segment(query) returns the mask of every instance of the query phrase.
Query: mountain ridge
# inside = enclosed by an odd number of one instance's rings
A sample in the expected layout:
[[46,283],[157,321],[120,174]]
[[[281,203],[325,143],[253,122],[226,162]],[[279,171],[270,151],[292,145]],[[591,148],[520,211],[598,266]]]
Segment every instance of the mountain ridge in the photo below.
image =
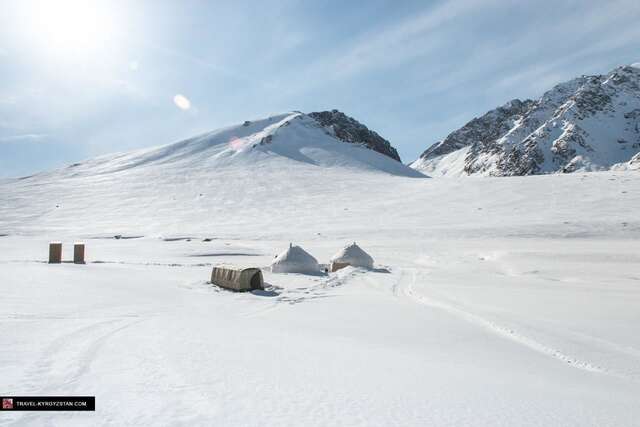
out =
[[410,165],[417,170],[437,176],[487,175],[496,176],[529,175],[560,172],[593,171],[611,169],[627,162],[640,151],[640,69],[632,66],[621,66],[604,75],[582,76],[557,85],[536,100],[514,100],[472,120],[426,150]]
[[292,163],[324,167],[345,167],[412,177],[425,177],[421,173],[401,163],[396,151],[388,141],[355,120],[334,109],[322,122],[312,116],[321,117],[326,112],[306,114],[296,111],[279,114],[226,127],[173,143],[121,153],[105,155],[73,164],[61,169],[43,173],[66,176],[91,175],[122,172],[128,170],[153,167],[176,168],[224,168],[236,165],[246,167],[263,164],[267,161],[289,167]]

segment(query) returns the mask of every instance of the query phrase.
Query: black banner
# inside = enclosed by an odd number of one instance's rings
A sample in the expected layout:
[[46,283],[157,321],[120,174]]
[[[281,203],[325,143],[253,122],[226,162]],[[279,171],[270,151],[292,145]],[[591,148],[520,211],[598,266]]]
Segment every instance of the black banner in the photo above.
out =
[[95,411],[95,396],[0,396],[1,402],[1,406],[0,411]]

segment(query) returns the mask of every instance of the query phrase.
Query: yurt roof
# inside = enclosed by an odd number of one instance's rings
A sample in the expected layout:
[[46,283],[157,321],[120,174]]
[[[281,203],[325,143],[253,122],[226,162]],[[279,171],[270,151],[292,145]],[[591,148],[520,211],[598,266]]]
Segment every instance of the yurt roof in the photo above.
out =
[[275,258],[274,263],[297,263],[301,264],[305,263],[314,264],[318,264],[317,259],[307,252],[301,247],[296,245],[290,244],[289,248],[280,254]]
[[368,254],[354,242],[349,244],[343,248],[331,258],[331,262],[351,262],[358,261],[369,264],[373,262],[373,258]]

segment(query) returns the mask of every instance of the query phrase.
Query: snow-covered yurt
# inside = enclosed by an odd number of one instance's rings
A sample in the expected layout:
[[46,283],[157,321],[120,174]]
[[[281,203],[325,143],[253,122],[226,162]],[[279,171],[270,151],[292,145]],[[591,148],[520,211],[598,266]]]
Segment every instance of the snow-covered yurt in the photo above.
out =
[[373,269],[373,258],[362,249],[354,242],[346,246],[333,256],[330,261],[330,271],[333,272],[338,270],[347,266],[360,267],[368,269]]
[[292,244],[290,244],[288,249],[276,256],[271,265],[271,271],[275,273],[291,273],[316,274],[320,272],[320,268],[317,259],[300,247]]

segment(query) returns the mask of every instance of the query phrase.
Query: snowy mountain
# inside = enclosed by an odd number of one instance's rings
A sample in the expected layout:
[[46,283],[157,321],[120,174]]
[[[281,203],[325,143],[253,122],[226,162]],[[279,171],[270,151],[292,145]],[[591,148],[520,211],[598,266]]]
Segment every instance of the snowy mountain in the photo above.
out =
[[[379,193],[378,185],[371,187],[372,178],[391,186],[401,178],[426,178],[423,174],[388,156],[368,148],[364,143],[347,143],[335,137],[331,131],[306,113],[290,112],[232,126],[168,145],[126,153],[108,155],[74,164],[65,168],[0,183],[0,235],[3,229],[30,233],[44,228],[59,227],[96,232],[119,234],[145,232],[163,234],[171,231],[181,234],[192,227],[219,229],[221,218],[231,227],[246,227],[248,222],[263,221],[268,224],[281,215],[283,207],[296,198],[330,200],[326,215],[331,215],[336,209],[332,203],[343,202],[351,196],[344,190],[353,188],[363,192]],[[229,218],[229,212],[243,212]]]
[[583,76],[556,86],[536,101],[516,99],[471,121],[428,149],[411,165],[414,169],[438,176],[482,175],[499,176],[542,174],[546,173],[603,170],[621,167],[640,151],[640,69],[634,66],[621,66],[605,75]]
[[295,112],[282,114],[255,121],[246,121],[242,124],[218,130],[173,144],[121,154],[105,156],[70,166],[62,175],[89,175],[99,173],[108,173],[141,168],[176,166],[187,168],[205,167],[216,168],[263,165],[267,162],[280,167],[289,167],[300,164],[328,167],[343,167],[373,172],[383,172],[400,176],[423,177],[423,175],[401,163],[396,151],[388,142],[356,121],[335,110],[327,116],[327,112],[306,114]]

